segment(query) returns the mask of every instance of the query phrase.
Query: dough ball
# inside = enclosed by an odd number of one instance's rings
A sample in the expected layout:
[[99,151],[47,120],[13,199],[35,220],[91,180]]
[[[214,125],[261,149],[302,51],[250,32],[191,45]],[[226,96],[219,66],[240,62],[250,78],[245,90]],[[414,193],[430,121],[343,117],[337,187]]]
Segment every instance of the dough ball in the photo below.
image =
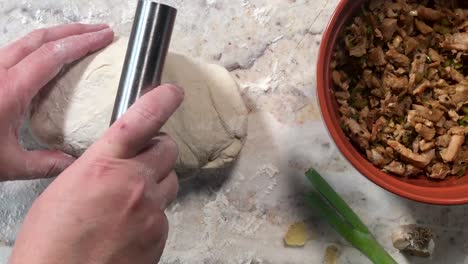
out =
[[[185,101],[164,127],[162,131],[171,135],[178,144],[180,154],[175,168],[179,171],[207,168],[222,168],[228,166],[235,160],[241,149],[247,132],[247,110],[242,100],[236,83],[226,69],[217,65],[203,63],[179,54],[169,52],[163,75],[163,83],[173,83],[185,89]],[[89,146],[103,135],[109,125],[124,60],[128,38],[119,38],[107,48],[88,57],[68,67],[35,98],[30,114],[30,124],[32,133],[38,141],[52,149],[60,150],[75,156],[80,156]]]

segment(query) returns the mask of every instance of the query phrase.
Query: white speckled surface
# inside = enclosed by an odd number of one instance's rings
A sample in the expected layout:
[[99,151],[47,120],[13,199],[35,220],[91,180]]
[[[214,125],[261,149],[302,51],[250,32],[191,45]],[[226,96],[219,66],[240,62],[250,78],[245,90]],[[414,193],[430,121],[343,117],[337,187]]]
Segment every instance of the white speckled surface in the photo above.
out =
[[[166,252],[160,263],[280,263],[322,263],[325,247],[335,243],[342,251],[338,263],[368,263],[366,259],[342,240],[312,212],[303,206],[301,194],[309,188],[302,173],[311,166],[316,167],[350,203],[368,224],[379,240],[400,263],[440,263],[457,264],[468,263],[468,232],[463,231],[468,214],[468,206],[445,207],[425,205],[405,200],[380,189],[355,171],[343,158],[333,145],[321,121],[315,99],[315,64],[322,32],[338,0],[173,0],[168,2],[180,8],[172,45],[174,50],[223,65],[230,69],[240,85],[246,102],[252,110],[247,143],[236,166],[213,181],[207,182],[204,177],[183,183],[179,199],[168,212],[171,223],[171,231]],[[0,45],[36,28],[58,23],[75,22],[107,22],[112,24],[118,33],[128,35],[136,0],[68,0],[12,1],[0,0]],[[47,186],[48,180],[42,181],[6,183],[0,184],[0,239],[4,245],[0,250],[0,262],[5,263],[24,215],[35,198]],[[437,233],[435,257],[431,260],[404,257],[391,247],[390,233],[398,224],[417,223],[432,226]],[[285,249],[281,238],[291,223],[303,220],[308,224],[312,237],[304,249]],[[25,129],[22,134],[26,146],[35,147]]]

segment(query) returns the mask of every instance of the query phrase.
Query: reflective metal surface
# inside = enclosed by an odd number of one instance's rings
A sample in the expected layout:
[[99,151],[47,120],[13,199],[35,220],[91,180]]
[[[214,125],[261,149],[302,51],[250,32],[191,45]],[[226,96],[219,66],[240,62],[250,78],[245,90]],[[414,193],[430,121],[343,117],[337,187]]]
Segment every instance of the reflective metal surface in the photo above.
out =
[[127,110],[137,99],[141,95],[160,84],[164,65],[169,46],[173,28],[177,12],[175,8],[162,4],[156,3],[150,0],[139,0],[134,20],[121,77],[111,120],[111,124],[123,115]]

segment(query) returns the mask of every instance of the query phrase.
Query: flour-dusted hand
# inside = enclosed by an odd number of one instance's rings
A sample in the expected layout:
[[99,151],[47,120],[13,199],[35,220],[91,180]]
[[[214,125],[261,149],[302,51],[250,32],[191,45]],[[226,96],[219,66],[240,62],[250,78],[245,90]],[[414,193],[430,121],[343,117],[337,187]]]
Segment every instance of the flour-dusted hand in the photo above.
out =
[[170,85],[163,85],[149,92],[139,99],[122,118],[115,122],[111,128],[75,162],[58,177],[35,202],[25,220],[15,245],[10,264],[34,263],[39,264],[77,263],[98,264],[154,264],[159,260],[167,238],[168,224],[164,211],[169,203],[175,199],[178,187],[176,174],[172,171],[178,155],[177,144],[166,134],[159,134],[159,130],[181,103],[184,95],[181,89]]
[[0,144],[2,148],[0,155],[0,180],[14,180],[40,178],[56,176],[73,162],[74,158],[61,152],[45,151],[25,151],[18,142],[18,130],[32,99],[38,92],[44,86],[55,77],[64,65],[77,60],[92,52],[102,49],[113,41],[113,31],[106,25],[70,24],[37,30],[10,44],[0,48]]

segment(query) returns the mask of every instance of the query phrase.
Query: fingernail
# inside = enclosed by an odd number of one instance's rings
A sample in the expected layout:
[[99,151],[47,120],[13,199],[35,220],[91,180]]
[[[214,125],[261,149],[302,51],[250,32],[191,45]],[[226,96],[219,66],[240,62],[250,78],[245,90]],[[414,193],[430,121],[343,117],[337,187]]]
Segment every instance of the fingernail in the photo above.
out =
[[104,23],[99,23],[101,24],[91,24],[87,25],[92,29],[96,29],[97,30],[107,28],[109,28],[109,25]]
[[185,92],[183,88],[175,84],[163,84],[162,86],[167,88],[168,89],[169,89],[176,92],[182,96],[182,98],[185,94]]
[[63,170],[65,169],[75,162],[77,158],[73,156],[66,153],[61,153],[62,157],[62,162]]
[[113,30],[111,28],[107,27],[102,29],[96,32],[101,33],[103,34],[107,32],[113,32]]
[[67,153],[63,153],[64,156],[71,159],[75,159],[77,158]]
[[172,86],[177,87],[175,88],[179,90],[179,93],[180,91],[183,96],[185,95],[185,91],[182,87],[175,84]]
[[112,40],[114,39],[114,33],[112,29],[110,28],[105,28],[103,29],[98,31],[91,34],[96,34],[100,37],[107,39],[109,36],[107,35],[112,35],[111,41]]

